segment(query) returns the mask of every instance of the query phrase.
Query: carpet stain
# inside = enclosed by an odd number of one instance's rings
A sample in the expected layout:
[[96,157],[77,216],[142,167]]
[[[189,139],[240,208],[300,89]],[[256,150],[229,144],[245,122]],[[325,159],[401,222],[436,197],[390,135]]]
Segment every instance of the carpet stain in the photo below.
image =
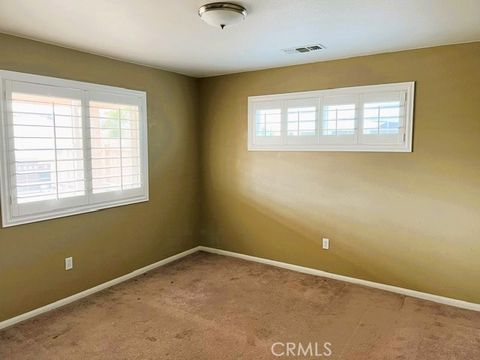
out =
[[189,329],[187,329],[182,332],[175,335],[175,338],[180,339],[191,338],[192,334],[193,334],[193,330]]

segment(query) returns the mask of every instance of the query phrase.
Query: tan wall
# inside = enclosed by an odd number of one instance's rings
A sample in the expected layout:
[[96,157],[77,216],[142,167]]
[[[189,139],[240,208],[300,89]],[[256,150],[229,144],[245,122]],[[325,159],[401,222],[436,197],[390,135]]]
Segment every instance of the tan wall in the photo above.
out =
[[[0,229],[0,321],[86,289],[197,245],[198,233],[204,244],[221,248],[480,303],[480,139],[480,43],[450,46],[341,60],[210,78],[200,80],[200,107],[198,100],[198,81],[184,76],[0,34],[0,69],[19,71],[148,91],[150,202],[71,217]],[[256,95],[404,81],[416,80],[414,153],[247,152],[247,96]],[[63,270],[65,256],[74,256],[75,269],[68,272]],[[331,251],[321,251],[321,236],[331,237]],[[201,205],[201,229],[198,219]]]
[[[98,212],[8,228],[0,228],[0,321],[94,286],[197,245],[198,205],[197,84],[195,79],[175,74],[9,36],[0,35],[0,69],[18,71],[143,90],[148,92],[149,159],[150,202],[109,209]],[[68,256],[74,256],[74,271],[64,271],[64,259]]]
[[[203,198],[202,243],[220,248],[320,269],[336,273],[460,299],[480,303],[480,43],[475,43],[385,54],[209,78],[200,80],[201,113],[202,189]],[[247,96],[407,81],[416,80],[414,153],[292,152],[247,152]],[[331,238],[331,251],[321,250],[322,235]]]

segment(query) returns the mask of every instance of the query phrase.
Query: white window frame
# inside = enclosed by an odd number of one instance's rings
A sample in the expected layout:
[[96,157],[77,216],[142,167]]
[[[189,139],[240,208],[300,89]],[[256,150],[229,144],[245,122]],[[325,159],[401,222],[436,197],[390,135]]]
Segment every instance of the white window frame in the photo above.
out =
[[[148,137],[146,92],[122,88],[37,75],[10,71],[0,70],[0,138],[2,143],[0,149],[0,190],[3,227],[7,227],[79,214],[91,212],[113,207],[149,201],[148,166]],[[60,91],[72,89],[83,91],[82,106],[82,119],[84,146],[84,168],[86,201],[82,202],[75,201],[75,197],[58,200],[49,200],[37,202],[44,205],[38,210],[26,215],[16,215],[15,205],[10,191],[13,191],[12,176],[9,155],[8,116],[7,112],[6,81],[15,81],[55,87]],[[90,150],[85,142],[89,135],[88,127],[89,117],[89,108],[88,104],[89,94],[97,93],[111,94],[113,98],[127,97],[131,99],[135,98],[135,104],[139,106],[140,165],[141,187],[129,190],[93,194],[91,187],[91,171]],[[48,202],[62,201],[66,205],[60,208],[48,209]],[[38,207],[34,201],[32,208]]]
[[[407,82],[342,88],[322,90],[255,96],[248,97],[248,151],[338,151],[369,152],[412,152],[413,138],[414,92],[415,86],[415,81]],[[364,99],[374,96],[389,98],[390,94],[401,94],[403,103],[403,112],[400,117],[402,123],[400,133],[394,136],[384,135],[366,135],[362,134],[363,126],[363,113]],[[355,135],[335,136],[322,135],[323,119],[323,106],[336,98],[352,99],[356,105],[356,112]],[[311,138],[302,140],[302,136],[298,136],[296,140],[292,140],[292,136],[287,136],[287,108],[289,103],[303,102],[312,103],[313,99],[317,102],[317,135],[313,142]],[[276,104],[282,111],[282,136],[270,141],[267,137],[256,137],[256,111],[266,105]]]

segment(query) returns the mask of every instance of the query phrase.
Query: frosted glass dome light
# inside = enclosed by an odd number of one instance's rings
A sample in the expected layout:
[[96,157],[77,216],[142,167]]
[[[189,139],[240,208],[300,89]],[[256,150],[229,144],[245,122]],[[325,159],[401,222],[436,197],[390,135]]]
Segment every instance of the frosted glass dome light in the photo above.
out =
[[231,3],[221,2],[217,2],[204,5],[199,9],[198,13],[201,19],[211,26],[217,27],[224,28],[231,25],[239,23],[245,19],[247,15],[247,12],[245,8],[239,5]]

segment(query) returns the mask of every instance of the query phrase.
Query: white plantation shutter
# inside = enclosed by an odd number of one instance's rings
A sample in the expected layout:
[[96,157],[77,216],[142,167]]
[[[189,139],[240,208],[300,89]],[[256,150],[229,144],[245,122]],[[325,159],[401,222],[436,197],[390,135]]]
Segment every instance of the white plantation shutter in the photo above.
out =
[[362,143],[369,144],[400,144],[404,141],[405,127],[405,116],[406,106],[405,102],[407,95],[405,91],[394,91],[390,92],[365,94],[363,97],[363,114],[361,130],[359,134]]
[[82,134],[82,91],[7,80],[5,84],[7,94],[6,129],[8,149],[7,155],[11,178],[11,188],[10,197],[13,213],[18,216],[22,216],[86,203],[84,173],[84,150]]
[[248,126],[248,150],[284,151],[387,151],[408,152],[412,151],[414,82],[392,84],[361,86],[356,87],[271,95],[253,96],[248,98],[249,113]]
[[142,165],[141,130],[140,118],[141,114],[141,98],[127,97],[109,93],[94,92],[89,95],[89,104],[91,151],[92,166],[91,173],[93,197],[100,200],[120,198],[130,195],[135,196],[143,191],[143,182],[141,169]]
[[279,101],[272,101],[270,102],[264,102],[253,108],[253,116],[255,120],[254,126],[252,126],[252,130],[256,134],[254,135],[256,144],[281,144],[282,142],[283,102]]
[[320,142],[327,144],[354,144],[356,141],[356,132],[359,114],[358,105],[358,96],[345,94],[345,95],[324,96],[322,100],[323,109],[322,113],[322,117]]
[[316,142],[318,134],[318,99],[313,98],[311,99],[302,99],[290,100],[286,102],[287,126],[287,144],[312,144]]
[[53,218],[148,200],[148,163],[145,103],[146,97],[144,92],[135,91],[19,73],[0,71],[3,94],[1,103],[2,115],[0,128],[2,141],[1,174],[1,196],[3,225],[8,226]]

